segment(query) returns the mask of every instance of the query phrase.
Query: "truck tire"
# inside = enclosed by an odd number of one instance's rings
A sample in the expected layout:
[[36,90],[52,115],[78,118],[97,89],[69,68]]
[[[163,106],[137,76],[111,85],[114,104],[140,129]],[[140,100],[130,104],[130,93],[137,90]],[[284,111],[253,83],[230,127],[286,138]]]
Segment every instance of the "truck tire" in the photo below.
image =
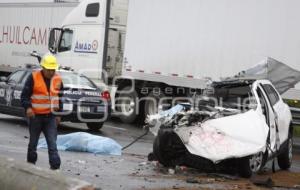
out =
[[103,126],[103,122],[93,122],[89,123],[86,123],[87,127],[92,131],[96,131],[100,130]]
[[251,174],[258,172],[263,166],[264,160],[264,156],[262,152],[260,152],[254,155],[242,158],[239,159],[238,162],[237,166],[238,172],[240,176],[245,178],[249,178],[253,175]]
[[161,100],[166,97],[161,91],[159,95],[154,95],[156,94],[152,91],[148,96],[149,100],[146,100],[144,104],[144,118],[147,118],[148,115],[153,115],[158,113],[159,111],[163,110],[167,109],[166,108],[162,106],[167,103],[166,102]]
[[290,132],[287,141],[288,142],[284,145],[282,153],[277,156],[277,159],[279,167],[283,170],[286,170],[290,168],[292,163],[292,157],[293,145],[293,141],[291,133]]
[[117,102],[118,106],[119,107],[116,107],[117,110],[120,114],[119,118],[120,118],[123,123],[125,123],[130,124],[135,122],[137,118],[138,114],[137,105],[137,98],[138,96],[136,91],[131,89],[131,87],[127,87],[123,88],[121,93],[119,94]]

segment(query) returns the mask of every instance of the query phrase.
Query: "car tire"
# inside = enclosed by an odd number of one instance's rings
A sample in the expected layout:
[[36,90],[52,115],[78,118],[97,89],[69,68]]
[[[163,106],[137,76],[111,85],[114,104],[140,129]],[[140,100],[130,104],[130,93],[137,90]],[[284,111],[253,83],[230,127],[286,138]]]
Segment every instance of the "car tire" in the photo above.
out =
[[179,162],[181,157],[185,156],[185,153],[186,149],[182,143],[181,139],[180,139],[176,133],[174,133],[173,129],[162,129],[160,130],[159,130],[158,134],[154,141],[153,146],[153,152],[155,157],[159,162],[160,163],[166,167],[173,167],[180,164]]
[[288,139],[286,144],[284,145],[282,153],[277,156],[277,159],[279,167],[283,170],[286,170],[290,168],[292,163],[292,157],[293,145],[293,141],[291,133],[289,133]]
[[252,174],[257,172],[262,168],[264,161],[264,156],[262,152],[259,152],[259,153],[247,157],[241,158],[238,160],[238,164],[237,166],[238,172],[240,176],[245,178],[249,178],[253,175]]
[[[136,103],[138,95],[137,92],[130,87],[126,87],[121,90],[124,91],[120,93],[118,97],[120,99],[116,101],[118,106],[119,107],[116,107],[117,110],[120,114],[119,118],[120,118],[123,123],[125,123],[130,124],[135,122],[137,118],[138,114],[137,105],[136,107],[137,101]],[[121,99],[123,98],[129,98],[127,99]]]
[[168,165],[167,161],[163,159],[164,158],[160,155],[162,154],[160,146],[160,140],[158,136],[154,139],[153,148],[153,152],[154,156],[157,160],[160,163],[165,166],[166,165]]
[[86,123],[87,127],[92,131],[96,131],[100,130],[103,126],[103,122],[93,122],[89,123]]

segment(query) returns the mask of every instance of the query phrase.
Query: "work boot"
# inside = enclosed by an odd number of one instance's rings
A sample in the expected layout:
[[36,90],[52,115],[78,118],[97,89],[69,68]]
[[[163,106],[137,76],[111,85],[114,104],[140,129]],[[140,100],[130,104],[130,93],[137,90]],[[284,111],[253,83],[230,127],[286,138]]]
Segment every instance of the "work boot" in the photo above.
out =
[[50,171],[51,170],[58,173],[60,172],[60,168],[56,168],[50,167]]

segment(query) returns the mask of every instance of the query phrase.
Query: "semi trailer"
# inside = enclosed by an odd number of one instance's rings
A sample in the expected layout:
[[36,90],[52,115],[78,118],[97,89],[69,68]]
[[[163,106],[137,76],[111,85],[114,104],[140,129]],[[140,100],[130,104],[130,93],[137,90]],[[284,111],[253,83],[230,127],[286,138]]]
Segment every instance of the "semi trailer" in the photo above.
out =
[[[110,88],[113,109],[123,122],[130,123],[164,108],[165,103],[184,97],[192,96],[196,93],[204,93],[203,89],[207,89],[210,82],[233,75],[254,65],[267,57],[271,57],[296,69],[300,70],[300,28],[299,24],[300,14],[298,10],[300,2],[296,0],[246,0],[242,2],[237,0],[118,0],[82,0],[62,21],[60,27],[53,28],[49,35],[48,48],[57,58],[60,64],[71,68],[88,76],[95,81],[106,83]],[[287,92],[288,96],[300,99],[300,94],[296,87]]]

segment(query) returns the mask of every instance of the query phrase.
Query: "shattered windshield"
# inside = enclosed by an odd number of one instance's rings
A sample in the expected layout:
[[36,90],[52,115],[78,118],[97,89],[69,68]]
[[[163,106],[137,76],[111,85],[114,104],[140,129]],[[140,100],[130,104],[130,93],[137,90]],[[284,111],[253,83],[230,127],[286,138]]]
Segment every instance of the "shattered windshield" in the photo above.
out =
[[90,89],[94,89],[96,88],[94,84],[89,80],[85,77],[85,76],[70,72],[60,72],[63,82],[64,87],[67,88],[73,88]]
[[256,108],[257,104],[256,100],[251,90],[251,86],[249,85],[243,85],[241,86],[227,86],[219,87],[215,88],[214,95],[218,102],[218,106],[227,108],[238,109],[244,112],[245,111]]

